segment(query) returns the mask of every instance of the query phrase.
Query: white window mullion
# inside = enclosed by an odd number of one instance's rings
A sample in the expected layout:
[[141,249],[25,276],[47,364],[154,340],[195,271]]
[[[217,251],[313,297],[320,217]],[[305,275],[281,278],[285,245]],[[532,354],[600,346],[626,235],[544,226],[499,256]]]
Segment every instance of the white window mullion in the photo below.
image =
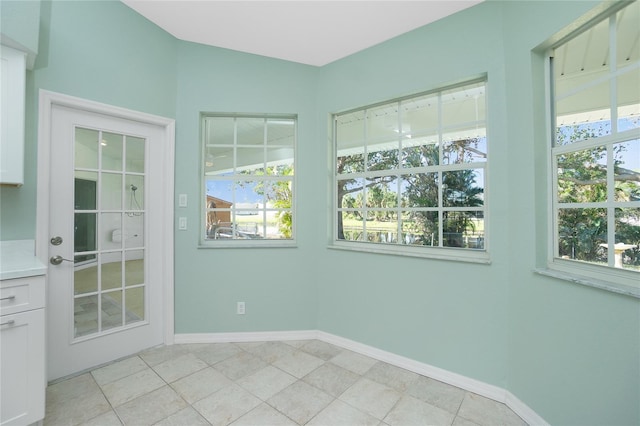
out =
[[611,122],[611,130],[612,134],[618,134],[618,125],[617,90],[617,79],[616,75],[617,69],[617,35],[616,14],[611,16],[609,23],[609,72],[610,102],[611,114],[610,112]]

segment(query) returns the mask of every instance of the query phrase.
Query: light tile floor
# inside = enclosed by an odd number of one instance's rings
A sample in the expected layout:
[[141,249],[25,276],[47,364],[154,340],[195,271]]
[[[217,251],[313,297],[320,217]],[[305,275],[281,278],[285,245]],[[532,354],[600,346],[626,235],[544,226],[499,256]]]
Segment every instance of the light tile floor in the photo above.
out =
[[439,425],[469,426],[522,425],[527,424],[505,405],[446,384],[317,340],[303,341],[251,343],[188,344],[154,348],[84,374],[50,385],[47,390],[47,405],[44,425],[132,425],[192,426],[203,425],[370,425],[374,426]]

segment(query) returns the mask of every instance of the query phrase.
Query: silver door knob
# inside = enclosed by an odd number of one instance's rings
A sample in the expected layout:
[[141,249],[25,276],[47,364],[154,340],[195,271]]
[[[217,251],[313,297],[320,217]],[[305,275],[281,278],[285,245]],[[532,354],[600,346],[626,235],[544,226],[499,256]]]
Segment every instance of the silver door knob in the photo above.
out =
[[62,258],[63,257],[59,255],[55,255],[50,258],[50,263],[53,265],[60,265],[63,261],[72,262],[72,263],[75,261],[71,260]]
[[62,244],[63,240],[62,237],[58,236],[55,236],[50,239],[51,244],[57,246],[61,244]]

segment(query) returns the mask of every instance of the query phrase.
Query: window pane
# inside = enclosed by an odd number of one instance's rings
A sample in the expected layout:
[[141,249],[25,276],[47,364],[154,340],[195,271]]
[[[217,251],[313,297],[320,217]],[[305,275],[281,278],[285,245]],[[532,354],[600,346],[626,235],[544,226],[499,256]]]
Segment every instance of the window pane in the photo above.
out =
[[458,126],[467,123],[482,121],[485,119],[485,89],[484,82],[456,88],[449,90],[443,91],[441,99],[442,105],[442,127]]
[[403,175],[401,178],[401,198],[403,207],[438,207],[438,173],[420,173],[418,174]]
[[268,148],[266,151],[267,173],[268,174],[278,175],[287,174],[293,175],[293,160],[294,152],[293,148]]
[[403,140],[402,144],[403,148],[401,162],[402,160],[402,167],[408,168],[411,167],[423,167],[437,165],[439,164],[438,137],[436,135],[407,140]]
[[611,134],[611,120],[609,91],[609,81],[588,87],[568,97],[558,100],[556,104],[557,145],[565,145],[579,141],[603,136]]
[[470,138],[455,140],[451,140],[443,142],[443,164],[454,164],[476,162],[486,162],[486,137],[473,137],[475,138]]
[[355,148],[358,149],[364,145],[365,135],[365,111],[357,111],[352,113],[336,116],[336,143],[339,157],[341,155],[351,155],[350,150]]
[[390,170],[398,167],[398,142],[394,142],[389,144],[376,146],[381,150],[371,151],[368,152],[367,169],[369,171]]
[[364,205],[364,192],[365,180],[361,178],[360,179],[340,180],[338,182],[338,205],[344,208],[362,208]]
[[[632,3],[617,13],[616,20],[616,27],[617,35],[616,39],[617,45],[617,65],[618,69],[628,65],[636,61],[640,60],[640,43],[638,43],[638,34],[640,30],[638,24],[640,21],[640,3],[636,2],[630,2]],[[637,91],[639,86],[635,86]]]
[[615,209],[615,224],[616,230],[615,239],[616,243],[614,251],[615,253],[615,267],[620,267],[640,271],[640,208]]
[[438,212],[428,211],[406,211],[402,213],[402,237],[399,243],[409,245],[422,245],[435,247],[439,246],[439,229]]
[[205,133],[205,144],[208,145],[234,145],[235,121],[234,117],[207,117],[204,119]]
[[484,205],[484,169],[470,169],[457,171],[443,172],[443,206],[448,207],[478,207]]
[[559,209],[558,214],[558,245],[559,255],[561,258],[577,260],[607,265],[607,250],[601,244],[607,244],[607,209],[576,208],[574,209]]
[[260,174],[264,173],[265,153],[264,148],[261,146],[254,148],[237,148],[236,171],[237,173],[248,174]]
[[205,174],[210,175],[218,175],[232,171],[234,166],[234,152],[233,147],[209,147],[208,145],[205,149],[205,155],[204,162]]
[[281,146],[293,148],[295,140],[295,121],[291,119],[267,119],[267,144],[271,146]]
[[[618,125],[618,131],[621,132],[640,127],[640,73],[636,68],[622,75],[617,79]],[[636,43],[639,47],[640,43]]]
[[237,145],[264,145],[265,135],[265,128],[264,130],[265,120],[262,118],[237,118]]
[[427,95],[401,101],[402,121],[402,133],[405,137],[409,136],[413,138],[426,134],[436,134],[439,125],[438,112],[438,95]]
[[359,149],[360,153],[354,151],[351,155],[338,156],[337,161],[336,168],[337,174],[343,174],[363,172],[364,170],[364,158],[363,149]]
[[443,247],[450,247],[480,249],[484,249],[484,217],[482,212],[472,211],[445,211],[443,214]]
[[390,142],[396,142],[399,138],[399,128],[398,103],[395,102],[372,108],[367,109],[366,121],[367,123],[366,130],[367,128],[366,136],[367,144],[371,151],[382,149],[375,146],[378,144],[382,144]]
[[634,201],[640,201],[640,139],[636,139],[630,141],[613,145],[614,159],[615,201],[627,202]]
[[598,147],[590,149],[559,155],[557,159],[558,175],[558,201],[562,203],[572,203],[601,202],[607,200],[607,156],[605,147]]
[[338,212],[339,218],[339,224],[342,223],[342,229],[338,226],[338,239],[357,241],[363,241],[364,235],[364,219],[361,211],[356,211],[354,212]]

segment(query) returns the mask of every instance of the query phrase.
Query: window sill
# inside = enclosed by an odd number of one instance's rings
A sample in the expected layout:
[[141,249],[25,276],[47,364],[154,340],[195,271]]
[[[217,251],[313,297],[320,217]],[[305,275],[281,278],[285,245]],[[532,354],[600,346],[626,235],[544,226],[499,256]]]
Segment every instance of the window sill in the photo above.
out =
[[328,246],[329,249],[369,253],[376,254],[391,255],[450,261],[483,264],[491,264],[488,252],[484,250],[478,250],[447,248],[430,248],[387,245],[382,245],[373,243],[345,242],[336,241]]
[[267,249],[282,248],[297,248],[298,246],[296,242],[291,240],[283,241],[268,241],[262,240],[258,241],[246,240],[229,240],[231,241],[213,242],[208,243],[206,242],[200,242],[197,248],[200,249],[243,249],[241,248],[250,249],[262,249],[269,248]]
[[640,288],[635,286],[617,282],[585,276],[567,270],[564,268],[560,269],[550,268],[537,268],[533,271],[538,274],[563,280],[582,285],[616,293],[637,298],[640,298]]

